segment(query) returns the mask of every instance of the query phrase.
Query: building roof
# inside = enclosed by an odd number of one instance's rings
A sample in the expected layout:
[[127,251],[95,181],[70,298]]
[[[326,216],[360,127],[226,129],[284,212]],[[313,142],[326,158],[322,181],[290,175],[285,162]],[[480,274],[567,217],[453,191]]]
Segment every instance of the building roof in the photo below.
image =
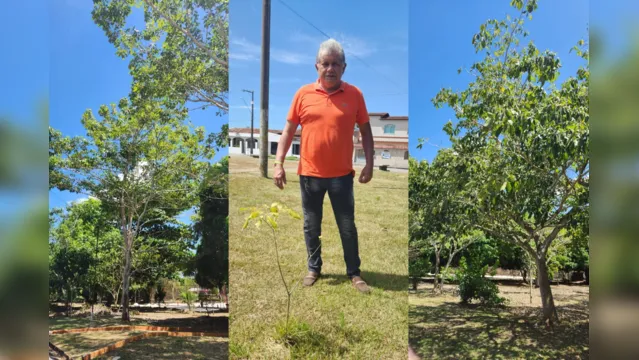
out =
[[[251,129],[247,127],[245,128],[229,128],[229,133],[250,133]],[[277,130],[269,129],[268,132],[276,134],[281,135],[283,131],[281,130]],[[258,128],[254,128],[253,130],[253,134],[260,134],[260,129]],[[300,136],[301,134],[301,129],[298,129],[295,134],[295,136]]]
[[380,120],[401,120],[406,121],[408,120],[408,116],[390,116],[389,113],[373,112],[368,114],[370,115],[368,116],[379,116],[380,118]]

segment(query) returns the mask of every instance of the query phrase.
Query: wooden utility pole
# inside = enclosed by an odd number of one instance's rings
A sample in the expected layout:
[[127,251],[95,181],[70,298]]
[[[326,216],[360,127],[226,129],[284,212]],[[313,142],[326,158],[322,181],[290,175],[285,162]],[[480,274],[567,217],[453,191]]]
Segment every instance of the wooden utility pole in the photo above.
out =
[[268,131],[269,127],[268,122],[269,83],[269,68],[270,46],[270,24],[271,0],[263,0],[262,39],[261,78],[261,89],[260,93],[261,99],[261,112],[260,135],[260,170],[262,177],[268,178]]
[[251,93],[251,123],[250,144],[250,155],[253,155],[254,141],[254,134],[253,136],[254,128],[254,91],[252,90],[242,90],[245,92]]

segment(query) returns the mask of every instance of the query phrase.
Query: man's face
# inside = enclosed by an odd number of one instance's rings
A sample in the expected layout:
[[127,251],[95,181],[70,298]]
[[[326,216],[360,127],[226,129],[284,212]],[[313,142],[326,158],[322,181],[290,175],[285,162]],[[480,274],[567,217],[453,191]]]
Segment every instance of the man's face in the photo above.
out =
[[325,89],[331,89],[339,85],[346,66],[346,64],[342,62],[338,54],[332,53],[323,53],[320,58],[318,63],[315,65],[316,67],[321,84]]

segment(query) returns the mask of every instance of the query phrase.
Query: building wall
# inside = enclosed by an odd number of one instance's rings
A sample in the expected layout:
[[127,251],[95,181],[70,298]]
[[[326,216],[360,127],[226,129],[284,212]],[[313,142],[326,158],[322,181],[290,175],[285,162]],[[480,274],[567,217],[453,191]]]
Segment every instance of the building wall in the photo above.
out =
[[[229,132],[229,154],[243,154],[250,155],[250,131],[248,132]],[[269,155],[275,155],[281,135],[268,132],[268,139],[269,142],[268,147]],[[299,147],[300,143],[299,138],[293,139],[293,141],[286,155],[287,157],[292,156],[299,157],[299,154],[293,154],[294,146]],[[259,134],[254,133],[253,137],[254,139],[253,155],[259,155],[260,142],[259,141]]]
[[[406,157],[407,150],[397,149],[382,149],[376,148],[374,151],[374,161],[375,167],[386,165],[392,167],[406,169],[408,168],[408,159],[404,157]],[[354,164],[357,165],[364,166],[366,162],[364,151],[363,149],[355,149]]]
[[[408,137],[408,120],[383,120],[378,116],[371,116],[370,120],[373,136],[387,136]],[[385,133],[384,129],[386,125],[394,126],[394,133]]]

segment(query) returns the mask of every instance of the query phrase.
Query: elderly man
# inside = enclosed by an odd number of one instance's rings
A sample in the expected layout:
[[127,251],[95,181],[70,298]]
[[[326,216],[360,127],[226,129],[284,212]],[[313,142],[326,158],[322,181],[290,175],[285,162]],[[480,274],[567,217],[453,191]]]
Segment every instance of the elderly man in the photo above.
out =
[[302,127],[300,159],[297,174],[299,175],[304,219],[304,228],[305,240],[309,258],[308,263],[309,274],[304,278],[304,286],[312,286],[321,274],[322,263],[320,239],[324,197],[327,192],[331,202],[341,238],[347,274],[358,291],[365,293],[370,289],[360,275],[360,261],[358,247],[358,235],[354,220],[354,197],[353,186],[355,173],[352,163],[354,129],[356,124],[361,132],[366,159],[366,164],[359,177],[359,183],[367,183],[372,179],[373,167],[373,139],[366,105],[361,91],[356,87],[341,80],[346,67],[344,51],[342,47],[337,41],[330,39],[320,45],[315,64],[319,79],[314,83],[303,86],[295,94],[278,147],[273,178],[275,185],[282,189],[286,183],[286,176],[283,163],[298,125]]

